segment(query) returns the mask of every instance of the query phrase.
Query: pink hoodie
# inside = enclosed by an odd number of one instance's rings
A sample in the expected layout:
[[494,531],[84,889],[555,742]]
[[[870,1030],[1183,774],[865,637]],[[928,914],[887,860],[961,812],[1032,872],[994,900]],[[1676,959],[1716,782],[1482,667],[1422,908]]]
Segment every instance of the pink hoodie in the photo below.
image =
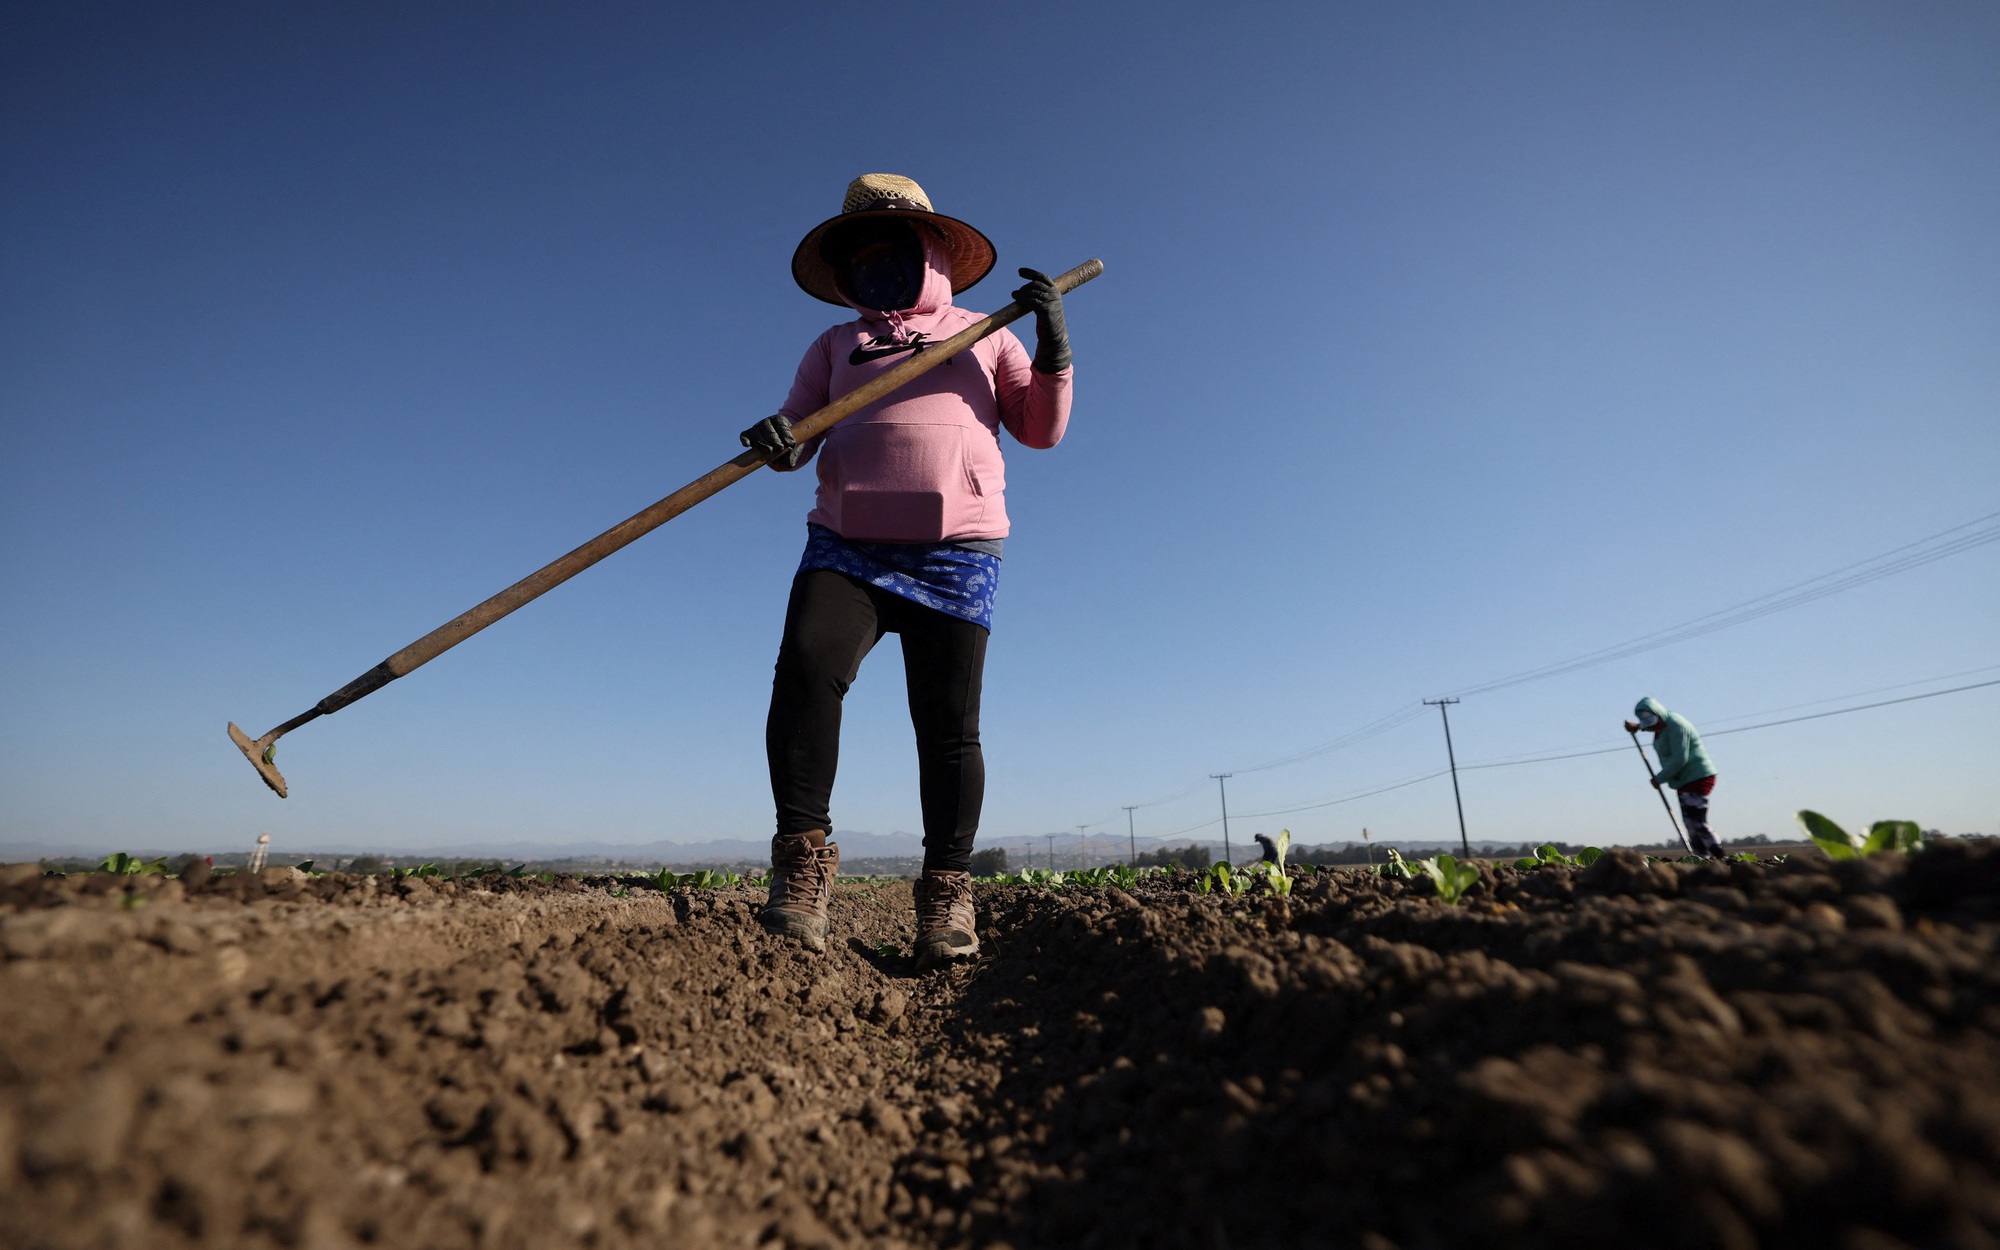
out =
[[[801,465],[819,452],[817,499],[808,519],[853,540],[912,543],[998,539],[1008,535],[1004,466],[998,435],[1001,425],[1028,448],[1049,449],[1062,439],[1069,414],[1073,369],[1050,375],[1032,370],[1030,356],[1011,330],[1003,329],[805,444]],[[782,412],[796,421],[909,358],[907,345],[917,341],[939,342],[982,318],[951,304],[947,248],[930,230],[918,230],[925,252],[925,279],[913,308],[885,313],[858,307],[860,319],[835,326],[817,338],[802,359]]]

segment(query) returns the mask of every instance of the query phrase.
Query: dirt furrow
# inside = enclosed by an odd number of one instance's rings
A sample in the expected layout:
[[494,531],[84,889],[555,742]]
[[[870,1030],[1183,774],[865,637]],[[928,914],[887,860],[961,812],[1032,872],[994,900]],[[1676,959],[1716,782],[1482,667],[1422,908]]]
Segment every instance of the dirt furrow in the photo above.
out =
[[1951,844],[1906,860],[1669,866],[1618,853],[1586,871],[1491,872],[1468,906],[1447,907],[1418,888],[1349,871],[1304,875],[1290,901],[1195,894],[1191,878],[1150,879],[1135,890],[980,888],[983,957],[970,969],[917,979],[909,965],[910,896],[905,885],[840,883],[825,956],[761,934],[748,889],[659,892],[603,881],[222,878],[195,890],[155,878],[0,878],[0,1241],[9,1246],[472,1247],[698,1245],[1598,1246],[1994,1246],[2000,1225],[2000,854]]

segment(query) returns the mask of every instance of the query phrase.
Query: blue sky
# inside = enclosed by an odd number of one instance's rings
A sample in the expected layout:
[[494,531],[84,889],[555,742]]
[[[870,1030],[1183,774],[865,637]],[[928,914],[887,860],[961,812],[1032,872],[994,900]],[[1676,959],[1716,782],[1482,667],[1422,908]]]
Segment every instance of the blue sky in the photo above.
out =
[[[271,797],[222,736],[227,719],[261,733],[468,606],[735,453],[735,432],[773,409],[829,311],[790,284],[789,253],[860,171],[903,172],[998,243],[1002,275],[1103,257],[1108,272],[1069,302],[1079,381],[1070,437],[1050,453],[1008,446],[1011,536],[987,676],[988,834],[1124,829],[1122,806],[1193,791],[1136,813],[1142,835],[1192,829],[1216,815],[1211,773],[1234,769],[1232,810],[1273,812],[1424,774],[1443,763],[1434,713],[1343,751],[1250,771],[1431,697],[1694,617],[2000,509],[2000,12],[1987,5],[1021,5],[880,11],[828,6],[74,4],[9,8],[0,23],[0,684],[0,839],[88,847],[281,845],[762,837],[770,822],[761,740],[771,666],[811,484],[759,474],[392,687],[284,741],[291,800]],[[1616,722],[1645,693],[1704,723],[2000,663],[2000,543],[1778,615],[1563,677],[1471,697],[1452,711],[1461,762],[1623,742]],[[1994,688],[1716,740],[1718,833],[1788,832],[1793,809],[2000,832]],[[1665,821],[1628,753],[1465,774],[1474,839],[1656,840]],[[915,769],[894,645],[872,657],[850,699],[835,822],[880,833],[917,828]],[[1358,802],[1231,824],[1321,840],[1455,835],[1449,782],[1437,779]],[[996,307],[1012,283],[993,277],[961,302]]]

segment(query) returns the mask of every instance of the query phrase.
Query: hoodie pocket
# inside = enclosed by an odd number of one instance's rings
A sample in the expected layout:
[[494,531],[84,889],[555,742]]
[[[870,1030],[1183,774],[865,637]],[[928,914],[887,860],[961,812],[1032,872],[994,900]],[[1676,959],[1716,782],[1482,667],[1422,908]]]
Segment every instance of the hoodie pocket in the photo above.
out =
[[948,516],[956,518],[969,498],[980,493],[963,431],[957,425],[884,422],[874,421],[842,431],[836,469],[841,534],[854,539],[911,542],[939,541],[945,536]]
[[971,441],[966,435],[966,430],[959,429],[959,446],[965,484],[971,495],[978,498],[983,498],[987,491]]

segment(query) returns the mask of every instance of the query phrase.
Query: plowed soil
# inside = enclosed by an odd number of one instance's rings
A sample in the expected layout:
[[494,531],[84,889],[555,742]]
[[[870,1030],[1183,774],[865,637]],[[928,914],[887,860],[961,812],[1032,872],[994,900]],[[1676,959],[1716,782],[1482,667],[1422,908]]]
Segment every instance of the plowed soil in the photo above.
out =
[[907,886],[841,883],[829,952],[818,956],[758,931],[749,889],[660,892],[580,879],[413,881],[272,874],[187,885],[158,878],[0,877],[0,1242],[10,1247],[1107,1246],[1592,1246],[1919,1248],[2000,1246],[2000,853],[1947,843],[1908,859],[1677,866],[1616,852],[1588,870],[1493,871],[1468,904],[1449,908],[1420,889],[1348,871],[1300,876],[1292,899],[1203,897],[1186,877],[1121,890],[981,888],[982,958],[960,972],[914,976]]

